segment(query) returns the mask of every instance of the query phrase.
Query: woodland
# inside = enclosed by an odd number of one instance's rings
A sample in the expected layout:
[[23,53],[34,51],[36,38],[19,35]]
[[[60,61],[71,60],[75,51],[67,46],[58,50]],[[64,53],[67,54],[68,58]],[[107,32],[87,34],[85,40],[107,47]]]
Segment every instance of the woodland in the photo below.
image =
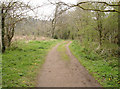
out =
[[[28,16],[30,11],[34,12],[34,10],[38,8],[42,8],[42,6],[32,7],[34,6],[29,5],[29,3],[25,3],[19,0],[11,0],[7,1],[0,1],[0,26],[1,30],[0,34],[1,38],[0,40],[1,44],[0,43],[1,48],[0,49],[1,53],[0,55],[3,62],[3,86],[27,86],[23,84],[19,85],[13,81],[11,84],[11,82],[7,84],[7,82],[12,80],[6,79],[9,77],[5,74],[7,74],[7,70],[8,64],[13,65],[8,63],[10,58],[11,61],[15,60],[17,64],[17,58],[13,58],[14,53],[16,53],[20,51],[25,48],[35,46],[37,47],[37,43],[34,45],[33,43],[28,45],[27,44],[23,42],[23,40],[26,41],[33,40],[37,42],[37,41],[36,40],[41,38],[43,40],[48,39],[48,40],[52,39],[57,40],[54,42],[42,43],[43,49],[46,47],[50,48],[50,45],[54,45],[62,40],[67,41],[65,40],[70,40],[73,42],[71,43],[70,48],[72,52],[77,58],[81,60],[80,62],[89,70],[93,73],[94,72],[99,73],[97,74],[93,74],[99,81],[103,86],[114,87],[118,86],[120,83],[119,71],[119,66],[120,60],[119,62],[120,54],[120,30],[119,32],[120,26],[120,2],[113,1],[113,2],[91,1],[82,1],[78,0],[76,4],[68,4],[64,2],[61,1],[55,2],[48,0],[48,4],[55,6],[53,14],[52,12],[52,17],[45,17],[48,19],[40,19],[36,17],[32,16]],[[92,62],[95,62],[96,68],[90,67],[90,66],[95,64]],[[27,85],[31,87],[31,82]],[[22,55],[22,53],[18,53],[17,55]],[[104,66],[104,68],[100,69],[101,66]],[[33,55],[37,55],[39,54],[33,53]],[[23,43],[21,43],[21,39],[22,40]],[[13,54],[11,52],[15,51]],[[28,54],[26,50],[26,55]],[[97,71],[92,71],[92,70],[96,70]],[[20,50],[19,48],[20,46],[21,48]],[[46,55],[42,55],[42,57],[44,56]],[[15,64],[14,66],[11,67],[15,67]],[[22,74],[19,75],[23,76]]]

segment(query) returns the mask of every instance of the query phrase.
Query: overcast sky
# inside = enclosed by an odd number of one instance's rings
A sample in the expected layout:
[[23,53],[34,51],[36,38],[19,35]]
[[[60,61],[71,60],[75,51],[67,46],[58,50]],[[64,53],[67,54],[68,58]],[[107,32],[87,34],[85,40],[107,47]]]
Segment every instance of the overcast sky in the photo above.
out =
[[[42,8],[36,9],[35,13],[36,11],[35,16],[36,14],[39,18],[44,19],[48,19],[46,18],[51,17],[53,12],[54,12],[55,6],[50,5],[46,5],[47,3],[49,3],[48,0],[21,0],[25,2],[26,2],[26,3],[30,1],[30,5],[37,6],[39,6],[45,4],[45,5],[45,6],[40,7]],[[77,3],[77,0],[60,0],[58,1],[62,1],[66,3],[75,4]],[[50,0],[52,2],[56,2],[59,0]],[[32,16],[35,14],[31,12],[30,15]]]
[[[40,18],[45,19],[45,17],[49,17],[51,16],[55,8],[55,6],[47,5],[48,6],[44,6],[36,10],[37,13],[34,14],[36,15]],[[39,6],[43,4],[47,4],[48,2],[48,0],[23,0],[25,2],[29,2],[30,1],[30,4],[34,6]],[[75,4],[79,1],[102,1],[107,2],[116,1],[120,1],[118,0],[59,0],[60,1],[67,3],[74,4]],[[52,2],[57,2],[58,0],[50,0]],[[33,16],[33,13],[31,13],[31,16]],[[48,18],[46,18],[46,19],[47,19]]]
[[[26,3],[30,2],[30,5],[32,5],[32,6],[39,6],[45,4],[45,6],[41,7],[42,8],[36,9],[36,11],[35,11],[36,13],[30,12],[30,14],[31,16],[37,15],[38,17],[42,19],[47,19],[48,17],[51,17],[53,13],[55,8],[55,6],[52,6],[52,5],[46,5],[48,3],[49,3],[48,0],[22,0],[23,1]],[[66,3],[69,3],[69,4],[76,4],[78,1],[106,1],[106,2],[109,2],[109,1],[119,1],[119,0],[59,0],[59,1],[61,1]],[[58,0],[50,0],[51,2],[57,2]],[[2,1],[5,1],[5,0],[2,0]],[[6,1],[9,1],[9,0],[6,0]],[[21,0],[20,0],[21,1]],[[47,17],[47,18],[46,18]]]

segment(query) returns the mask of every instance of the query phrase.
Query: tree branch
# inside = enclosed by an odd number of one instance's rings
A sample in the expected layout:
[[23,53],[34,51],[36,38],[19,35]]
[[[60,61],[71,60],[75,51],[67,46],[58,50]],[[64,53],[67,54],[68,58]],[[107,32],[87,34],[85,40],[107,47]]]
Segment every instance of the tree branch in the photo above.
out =
[[[106,12],[115,12],[120,13],[120,11],[118,10],[113,9],[115,10],[108,9],[110,10],[103,10],[91,8],[86,8],[80,5],[82,5],[86,3],[92,3],[90,4],[94,3],[97,3],[104,4],[111,7],[116,7],[114,6],[119,7],[120,5],[118,4],[108,4],[107,2],[93,1],[87,1],[78,3],[75,5],[76,4],[71,5],[65,4],[67,3],[61,2],[53,3],[49,1],[51,4],[56,5],[57,4],[66,6],[71,8],[74,7],[78,7],[84,10],[93,11]],[[116,3],[117,3],[117,2],[116,1]]]
[[107,5],[108,6],[120,6],[119,4],[109,4],[106,2],[94,1],[84,1],[86,2],[81,2],[76,5],[78,5],[88,3],[98,3],[102,4],[102,3]]
[[84,10],[93,11],[106,12],[116,12],[120,13],[120,11],[116,10],[106,10],[94,9],[85,8],[79,5],[74,5],[70,7],[78,7]]

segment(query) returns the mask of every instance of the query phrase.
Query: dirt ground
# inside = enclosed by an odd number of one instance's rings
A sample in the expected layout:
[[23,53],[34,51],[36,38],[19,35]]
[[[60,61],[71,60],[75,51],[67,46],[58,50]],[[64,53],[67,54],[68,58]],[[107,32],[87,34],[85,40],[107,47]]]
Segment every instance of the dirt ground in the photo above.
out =
[[101,87],[101,86],[88,72],[79,62],[72,54],[70,51],[68,46],[73,42],[70,41],[66,46],[66,50],[67,50],[66,54],[69,56],[70,60],[70,61],[67,62],[61,59],[63,57],[59,57],[61,56],[57,50],[57,48],[60,44],[60,43],[58,44],[54,47],[52,49],[48,54],[46,58],[46,60],[39,72],[37,79],[37,83],[36,86],[39,87]]

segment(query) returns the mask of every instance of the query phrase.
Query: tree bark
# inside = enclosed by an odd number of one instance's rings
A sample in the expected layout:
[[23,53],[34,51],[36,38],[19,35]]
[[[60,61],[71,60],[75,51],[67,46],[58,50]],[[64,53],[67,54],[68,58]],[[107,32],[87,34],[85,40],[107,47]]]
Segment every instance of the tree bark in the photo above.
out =
[[[118,44],[120,48],[120,11],[118,14]],[[119,12],[120,10],[120,6],[118,8]],[[119,0],[119,5],[120,5],[120,1]]]
[[100,28],[98,28],[99,30],[99,40],[100,42],[99,43],[101,47],[102,43],[102,24],[100,23],[98,27]]
[[[118,16],[118,59],[119,57],[118,61],[119,65],[118,63],[119,67],[118,65],[118,71],[120,71],[120,6],[118,8],[119,11]],[[120,79],[120,73],[118,73],[119,75],[118,74],[118,79]],[[120,5],[120,1],[119,0],[119,5]]]
[[8,41],[8,47],[10,47],[12,39],[14,35],[14,25],[11,32],[11,35],[9,34],[10,35],[8,39],[9,43]]
[[102,43],[102,24],[100,14],[100,12],[97,12],[97,22],[98,20],[97,25],[97,29],[99,33],[99,44],[101,47]]
[[1,12],[1,23],[2,31],[1,29],[2,33],[1,31],[2,37],[2,53],[4,53],[6,49],[5,44],[4,38],[5,34],[5,20],[4,11],[4,7],[2,7]]
[[57,5],[55,9],[55,12],[54,17],[52,21],[52,36],[54,39],[55,33],[56,21],[57,17],[58,9],[59,6]]
[[55,17],[52,21],[52,38],[54,38],[54,33],[56,21],[55,22],[56,18]]

